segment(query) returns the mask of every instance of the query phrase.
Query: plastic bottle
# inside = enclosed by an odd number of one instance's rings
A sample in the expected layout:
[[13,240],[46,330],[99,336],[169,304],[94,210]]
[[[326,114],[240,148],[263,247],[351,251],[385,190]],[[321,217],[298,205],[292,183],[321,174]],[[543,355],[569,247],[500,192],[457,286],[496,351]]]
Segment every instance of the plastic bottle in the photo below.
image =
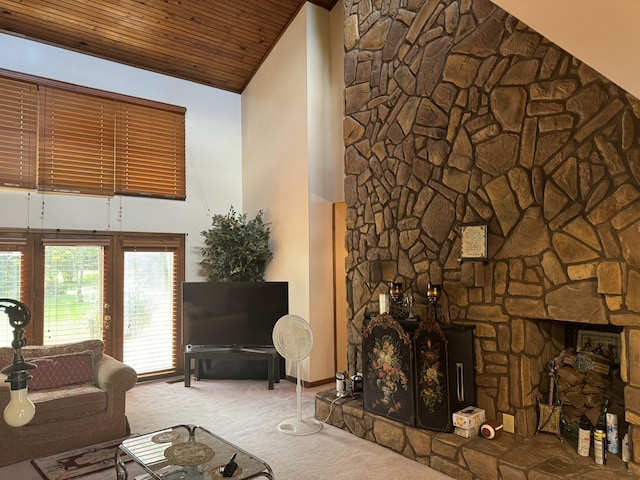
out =
[[580,418],[578,434],[578,444],[577,451],[579,455],[584,457],[588,457],[590,453],[591,439],[591,423],[587,416],[583,414],[581,418]]
[[628,434],[625,434],[622,440],[622,448],[621,457],[623,462],[629,462],[630,458],[630,447],[629,443]]

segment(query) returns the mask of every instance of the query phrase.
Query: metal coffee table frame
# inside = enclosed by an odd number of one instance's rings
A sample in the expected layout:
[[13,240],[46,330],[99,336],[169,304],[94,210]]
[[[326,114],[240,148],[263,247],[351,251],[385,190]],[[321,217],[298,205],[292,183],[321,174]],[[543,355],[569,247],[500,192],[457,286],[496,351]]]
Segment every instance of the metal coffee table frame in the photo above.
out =
[[[213,480],[224,477],[218,473],[220,467],[225,465],[234,453],[236,454],[235,462],[239,465],[240,474],[229,477],[235,480],[261,478],[275,479],[273,471],[267,463],[251,454],[200,426],[188,425],[179,425],[129,438],[123,441],[116,450],[115,461],[117,480],[129,480],[129,474],[122,458],[123,453],[127,455],[138,465],[154,479],[165,480]],[[171,464],[164,455],[165,450],[172,445],[190,441],[196,441],[211,447],[215,453],[213,459],[201,465],[186,467]],[[152,440],[162,434],[170,436],[180,434],[179,438],[171,442],[162,443]]]

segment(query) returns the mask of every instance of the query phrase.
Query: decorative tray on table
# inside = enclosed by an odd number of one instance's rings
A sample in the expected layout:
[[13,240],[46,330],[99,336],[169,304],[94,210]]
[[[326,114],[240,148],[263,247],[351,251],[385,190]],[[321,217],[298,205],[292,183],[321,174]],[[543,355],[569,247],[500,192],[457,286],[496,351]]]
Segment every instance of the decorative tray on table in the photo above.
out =
[[165,458],[171,463],[175,465],[186,466],[196,466],[207,462],[214,458],[215,454],[214,450],[209,446],[197,441],[189,441],[169,446],[164,452]]

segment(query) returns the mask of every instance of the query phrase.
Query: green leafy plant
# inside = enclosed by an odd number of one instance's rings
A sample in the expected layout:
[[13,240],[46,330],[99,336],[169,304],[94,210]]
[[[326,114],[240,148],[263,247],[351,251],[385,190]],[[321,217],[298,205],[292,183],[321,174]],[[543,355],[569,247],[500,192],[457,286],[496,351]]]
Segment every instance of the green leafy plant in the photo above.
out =
[[247,214],[237,214],[232,205],[227,215],[217,214],[212,216],[212,228],[201,232],[206,246],[200,250],[204,258],[200,263],[206,276],[209,281],[263,281],[267,263],[272,259],[273,255],[269,245],[270,231],[270,223],[265,223],[261,209],[253,220],[247,220]]

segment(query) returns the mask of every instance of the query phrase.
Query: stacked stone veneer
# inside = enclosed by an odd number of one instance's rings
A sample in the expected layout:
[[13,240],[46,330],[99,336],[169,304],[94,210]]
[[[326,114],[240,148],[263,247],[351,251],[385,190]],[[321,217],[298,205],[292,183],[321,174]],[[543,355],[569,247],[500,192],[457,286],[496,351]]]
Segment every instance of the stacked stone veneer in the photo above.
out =
[[[350,372],[362,371],[361,332],[366,311],[376,311],[378,294],[388,291],[388,282],[399,281],[423,303],[427,282],[442,283],[444,311],[447,319],[476,324],[476,367],[479,405],[493,418],[505,412],[515,415],[517,434],[532,434],[537,423],[536,394],[541,369],[563,345],[562,321],[622,325],[622,377],[625,382],[626,420],[630,422],[634,461],[640,461],[640,105],[636,99],[487,0],[345,0],[345,197],[347,205],[347,289],[350,319],[348,329]],[[460,223],[485,221],[490,226],[488,262],[460,262]],[[640,474],[640,466],[632,461],[631,468]]]
[[[457,480],[558,480],[569,479],[629,480],[639,478],[630,472],[618,456],[608,456],[606,471],[589,457],[579,457],[570,442],[559,442],[555,436],[547,434],[525,437],[505,434],[494,440],[488,440],[478,436],[466,438],[452,434],[417,429],[363,410],[362,398],[351,399],[347,397],[337,399],[335,389],[316,394],[315,405],[316,418],[355,435],[393,450],[398,453],[448,475]],[[395,478],[401,476],[399,471]]]

